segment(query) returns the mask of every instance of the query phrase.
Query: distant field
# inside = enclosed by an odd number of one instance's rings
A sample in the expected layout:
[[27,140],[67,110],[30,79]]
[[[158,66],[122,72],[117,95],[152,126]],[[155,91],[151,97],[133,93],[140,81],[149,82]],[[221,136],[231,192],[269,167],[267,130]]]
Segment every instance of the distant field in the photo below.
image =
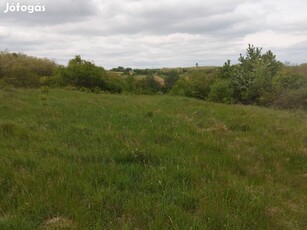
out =
[[163,96],[137,96],[94,94],[76,91],[52,89],[49,93],[45,107],[40,100],[40,90],[0,89],[0,229],[178,229],[307,229],[307,114],[301,111],[291,112],[248,106],[215,104],[187,98]]

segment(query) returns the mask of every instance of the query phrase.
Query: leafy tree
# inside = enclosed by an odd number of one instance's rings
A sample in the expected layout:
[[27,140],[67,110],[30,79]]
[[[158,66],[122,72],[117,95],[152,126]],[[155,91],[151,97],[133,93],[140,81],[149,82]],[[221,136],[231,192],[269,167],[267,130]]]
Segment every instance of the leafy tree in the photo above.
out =
[[87,88],[93,91],[97,91],[97,89],[108,91],[114,93],[118,93],[122,92],[123,88],[124,80],[115,74],[109,73],[102,68],[89,61],[84,60],[79,56],[75,56],[75,58],[70,60],[67,67],[59,67],[57,74],[55,78],[60,85],[65,86],[73,86],[79,88]]
[[77,86],[81,86],[89,88],[94,88],[99,87],[103,89],[105,85],[104,80],[103,82],[102,77],[106,75],[106,74],[105,70],[101,67],[97,67],[92,63],[88,61],[85,61],[81,60],[80,55],[78,58],[78,55],[75,63],[73,59],[69,64],[68,69],[75,73],[75,77]]
[[161,71],[159,70],[161,69],[133,69],[134,73],[138,75],[149,75],[147,76],[156,74],[158,73],[159,75]]
[[234,72],[231,77],[232,84],[234,87],[235,94],[234,94],[237,101],[247,104],[259,103],[259,100],[272,91],[272,80],[273,78],[281,68],[282,64],[276,60],[275,56],[270,50],[264,54],[261,53],[263,49],[249,45],[249,46],[244,57],[241,53],[239,59],[239,65],[234,70]]
[[129,74],[130,72],[131,70],[132,72],[132,68],[125,68],[121,66],[116,67],[118,68],[112,68],[111,71],[117,72],[121,72],[125,74]]
[[106,71],[101,67],[97,67],[94,63],[88,61],[82,60],[80,56],[75,56],[75,58],[70,60],[67,67],[61,68],[59,72],[61,80],[64,85],[69,85],[79,87],[85,87],[91,89],[93,89],[97,87],[103,90],[106,86],[105,82],[102,78],[106,75]]
[[116,67],[118,68],[112,68],[111,71],[122,72],[126,71],[125,70],[125,68],[121,66]]

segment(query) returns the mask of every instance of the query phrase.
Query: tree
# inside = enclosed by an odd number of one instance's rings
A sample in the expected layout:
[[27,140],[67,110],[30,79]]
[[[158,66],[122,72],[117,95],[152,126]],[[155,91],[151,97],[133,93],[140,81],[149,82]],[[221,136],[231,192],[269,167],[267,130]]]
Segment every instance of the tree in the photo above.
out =
[[223,67],[219,69],[218,76],[221,79],[230,79],[232,76],[233,75],[235,66],[231,65],[231,61],[230,60],[226,60],[228,61],[224,63]]
[[272,80],[273,78],[281,68],[282,64],[278,61],[271,51],[269,51],[264,54],[261,53],[263,49],[249,45],[246,51],[246,55],[244,57],[241,53],[239,59],[239,63],[240,62],[231,77],[231,81],[234,88],[235,96],[238,101],[247,104],[259,103],[261,101],[265,100],[265,98],[272,90]]
[[79,87],[85,87],[91,89],[97,88],[104,89],[106,86],[105,82],[102,78],[106,75],[106,71],[101,67],[97,67],[93,63],[88,61],[82,60],[80,56],[75,56],[75,58],[70,60],[67,67],[65,68],[61,68],[60,73],[61,77],[63,80],[64,85],[69,85]]

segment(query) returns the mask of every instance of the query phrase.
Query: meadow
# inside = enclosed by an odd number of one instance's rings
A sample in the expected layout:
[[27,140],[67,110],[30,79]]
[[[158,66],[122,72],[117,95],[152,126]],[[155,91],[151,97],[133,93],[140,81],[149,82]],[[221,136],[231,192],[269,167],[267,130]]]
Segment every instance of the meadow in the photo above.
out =
[[232,105],[212,103],[190,98],[173,96],[120,95],[103,93],[97,94],[64,89],[50,89],[45,104],[40,100],[40,89],[23,89],[5,88],[0,90],[0,229],[221,229],[307,229],[307,117],[304,111],[277,110],[252,106]]

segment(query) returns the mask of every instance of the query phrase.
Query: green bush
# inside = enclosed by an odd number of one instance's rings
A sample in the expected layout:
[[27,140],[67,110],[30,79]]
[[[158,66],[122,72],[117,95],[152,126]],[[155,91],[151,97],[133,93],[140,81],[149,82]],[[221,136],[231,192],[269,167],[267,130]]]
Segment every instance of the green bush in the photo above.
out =
[[67,67],[59,67],[59,68],[55,77],[54,80],[58,82],[59,85],[64,86],[71,86],[76,87],[80,89],[85,88],[90,89],[88,90],[97,92],[97,88],[106,91],[113,93],[121,93],[123,89],[123,80],[116,75],[107,72],[101,67],[97,66],[93,63],[89,61],[82,60],[80,56],[76,56],[75,58],[70,60]]
[[168,75],[165,78],[165,88],[166,92],[170,91],[174,86],[179,79],[180,78],[179,73],[179,72],[175,70],[172,70],[164,74]]
[[273,102],[273,106],[284,109],[300,109],[307,110],[307,87],[303,87],[305,88],[302,88],[294,90],[288,90],[282,91],[275,101]]
[[75,58],[70,60],[67,67],[65,68],[61,68],[59,73],[62,79],[62,82],[66,85],[70,85],[78,87],[83,87],[91,89],[98,87],[103,89],[105,87],[105,83],[102,78],[106,75],[106,71],[101,67],[97,67],[92,63],[88,61],[82,60],[80,56],[76,56]]
[[137,94],[149,94],[147,95],[157,94],[158,92],[162,92],[163,88],[159,83],[154,77],[150,75],[151,76],[147,76],[144,78],[135,82],[135,91],[133,91]]
[[210,101],[224,103],[233,103],[234,101],[233,95],[234,91],[230,80],[224,79],[220,79],[222,80],[218,80],[213,84],[212,84],[210,92],[208,98]]
[[8,82],[4,79],[0,79],[0,89],[5,89],[3,88],[11,87],[10,83],[9,85]]
[[102,90],[107,91],[111,93],[122,93],[125,87],[126,87],[126,83],[123,78],[117,75],[115,75],[109,72],[107,72],[105,76],[102,77],[102,79],[104,82],[104,88],[102,88]]
[[192,96],[192,86],[191,81],[190,81],[185,78],[182,78],[178,80],[170,92],[171,95],[185,96],[190,97]]
[[50,60],[27,56],[28,55],[17,53],[10,53],[6,51],[0,53],[0,79],[10,85],[17,87],[39,87],[40,85],[39,81],[40,77],[44,76],[51,77],[54,73],[57,68],[57,66],[54,62]]
[[125,80],[125,90],[129,93],[134,93],[136,89],[136,80],[134,76],[132,75],[127,76],[124,80]]
[[294,89],[298,89],[307,85],[307,76],[305,76],[302,74],[297,73],[288,71],[284,71],[277,74],[273,80],[273,85],[276,91],[277,90]]
[[191,97],[197,98],[200,99],[206,99],[208,96],[210,92],[210,87],[214,82],[214,76],[203,72],[197,71],[196,71],[189,73],[189,74],[186,78],[182,78],[177,81],[171,91],[171,94],[176,95]]

